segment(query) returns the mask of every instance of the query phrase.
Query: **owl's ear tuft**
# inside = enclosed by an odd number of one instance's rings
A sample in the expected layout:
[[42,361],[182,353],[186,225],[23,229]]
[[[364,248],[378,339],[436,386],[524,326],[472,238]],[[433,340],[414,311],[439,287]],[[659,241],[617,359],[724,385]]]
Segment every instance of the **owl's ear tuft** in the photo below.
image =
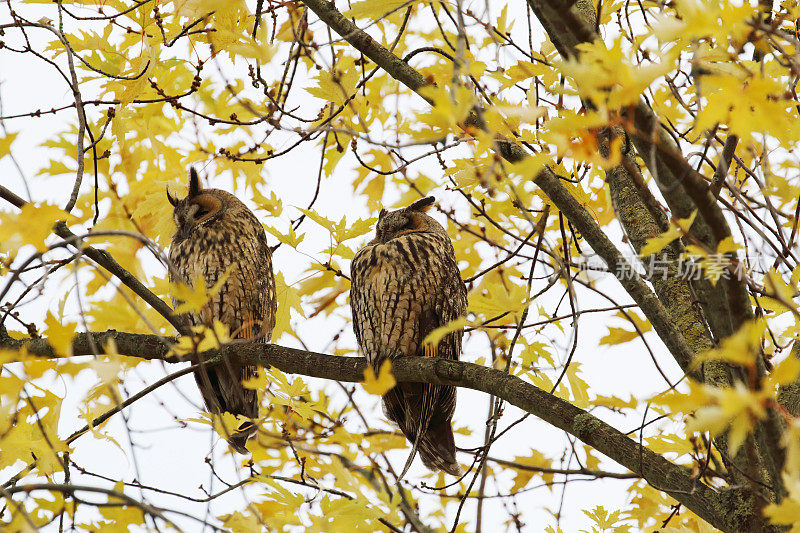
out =
[[431,208],[435,204],[436,200],[434,196],[430,196],[416,201],[407,207],[407,211],[412,211],[425,212]]
[[384,208],[382,208],[379,213],[378,219],[380,220],[381,219],[387,214],[387,210]]
[[199,194],[202,190],[202,186],[200,182],[199,177],[196,170],[192,167],[190,170],[188,196],[193,197]]
[[177,203],[177,199],[171,195],[169,188],[167,184],[166,191],[166,195],[170,204],[174,207],[175,207]]

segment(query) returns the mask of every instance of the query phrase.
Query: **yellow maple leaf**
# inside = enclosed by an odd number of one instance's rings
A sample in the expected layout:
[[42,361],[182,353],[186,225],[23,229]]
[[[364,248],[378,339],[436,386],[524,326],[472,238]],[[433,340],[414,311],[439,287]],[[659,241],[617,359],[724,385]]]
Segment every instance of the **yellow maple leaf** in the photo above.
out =
[[672,395],[672,399],[667,399],[671,394],[664,395],[661,404],[680,406],[677,410],[685,412],[695,411],[685,427],[687,432],[709,432],[714,436],[727,431],[731,453],[735,453],[745,440],[756,422],[766,416],[766,405],[774,393],[765,389],[758,391],[751,391],[739,381],[732,387],[721,388],[690,382],[690,395],[678,394]]
[[389,450],[396,449],[400,449],[408,447],[408,442],[403,435],[387,433],[379,433],[357,439],[359,444],[365,442],[369,445],[368,450],[371,453],[382,453]]
[[641,248],[640,255],[647,256],[659,252],[669,244],[675,240],[688,232],[697,214],[696,209],[687,219],[676,219],[671,221],[669,230],[655,237],[649,238],[646,245]]
[[218,348],[230,340],[229,328],[218,321],[214,321],[213,328],[202,326],[192,328],[196,335],[194,336],[183,336],[179,338],[177,343],[173,347],[173,351],[178,355],[186,355],[191,353],[204,351]]
[[344,57],[333,72],[325,70],[321,71],[316,80],[315,86],[304,89],[312,95],[326,102],[331,102],[339,106],[344,105],[348,98],[354,93],[359,77],[359,71],[355,68],[354,59]]
[[427,110],[416,114],[415,123],[422,128],[411,133],[416,140],[427,141],[437,140],[453,132],[460,132],[459,124],[463,123],[474,106],[474,95],[470,89],[460,86],[456,88],[455,93],[452,98],[448,89],[430,85],[420,88],[419,93],[430,100],[432,104]]
[[6,155],[10,154],[10,146],[16,137],[18,133],[11,133],[3,137],[0,137],[0,159]]
[[154,238],[162,245],[167,246],[171,237],[175,231],[176,227],[172,216],[164,216],[166,211],[171,213],[171,208],[164,193],[168,182],[152,180],[145,183],[132,185],[131,191],[125,199],[125,204],[145,234]]
[[251,58],[264,63],[268,62],[275,54],[275,47],[265,43],[261,43],[254,39],[247,37],[240,37],[241,41],[233,43],[226,48],[227,52],[246,58]]
[[471,323],[464,317],[460,317],[450,322],[431,331],[425,338],[423,342],[426,345],[430,345],[437,346],[444,336],[455,331],[461,331],[466,326]]
[[224,526],[237,533],[257,533],[263,530],[262,524],[263,519],[251,513],[246,514],[237,511],[233,513],[219,516],[218,519],[222,521]]
[[272,341],[277,341],[283,333],[293,331],[290,324],[291,312],[292,309],[296,310],[301,316],[305,316],[299,291],[286,283],[285,279],[282,273],[277,273],[275,277],[276,287],[276,294],[278,301],[277,306],[276,323],[272,333]]
[[368,366],[364,372],[364,376],[365,380],[362,384],[365,390],[371,394],[383,395],[396,385],[396,381],[391,372],[392,366],[391,361],[387,359],[382,364],[376,378],[373,366]]
[[478,291],[473,291],[469,296],[469,310],[476,314],[481,314],[487,318],[500,317],[492,324],[507,324],[515,322],[517,316],[530,301],[528,292],[525,286],[513,284],[507,287],[503,286],[502,282],[492,282],[487,284],[485,289]]
[[[121,533],[129,531],[129,527],[133,525],[141,525],[144,521],[144,515],[143,510],[135,506],[119,505],[124,502],[110,494],[107,499],[111,505],[103,506],[99,506],[99,512],[106,520],[100,523],[102,531],[114,533]],[[117,493],[125,494],[125,484],[119,481],[114,484],[113,488]]]
[[224,438],[235,432],[244,425],[248,424],[251,420],[246,416],[233,414],[228,412],[218,413],[211,413],[203,412],[204,416],[208,416],[215,431],[218,434]]
[[404,7],[415,4],[415,1],[401,0],[362,0],[357,2],[353,2],[350,9],[344,12],[343,15],[348,18],[364,18],[375,19],[385,16],[395,10]]
[[517,468],[513,465],[509,465],[515,472],[513,485],[510,491],[515,492],[527,486],[531,479],[535,476],[541,477],[541,479],[547,483],[552,482],[554,474],[545,472],[536,472],[535,468],[547,469],[552,467],[552,461],[537,450],[532,449],[529,456],[516,456],[513,460],[514,463],[523,467],[530,467],[534,469]]
[[619,312],[614,315],[622,318],[629,318],[638,326],[638,331],[634,330],[633,331],[623,328],[609,327],[609,333],[600,339],[600,344],[612,345],[621,344],[630,341],[640,336],[639,330],[644,333],[652,329],[652,327],[648,321],[640,316],[635,311],[629,311],[627,317],[623,313]]
[[580,408],[584,408],[588,406],[589,402],[588,389],[588,385],[578,374],[580,371],[580,363],[573,363],[568,367],[566,376],[570,385],[570,389],[574,398],[573,403]]
[[629,395],[629,399],[625,401],[622,397],[611,396],[597,395],[590,403],[591,405],[598,406],[602,406],[614,409],[631,408],[635,408],[639,402],[631,395]]
[[795,526],[790,531],[793,533],[800,531],[800,505],[800,501],[787,497],[782,500],[780,504],[769,504],[764,509],[764,514],[769,518],[771,523],[781,525],[791,525]]
[[775,385],[787,385],[795,382],[800,374],[800,359],[792,353],[777,365],[773,369],[767,378],[769,382]]
[[75,335],[76,323],[66,322],[62,324],[49,310],[45,320],[46,330],[43,332],[45,337],[58,355],[66,357],[71,357],[73,353],[72,346],[72,341]]
[[283,234],[276,228],[264,224],[264,229],[269,233],[276,237],[280,242],[286,244],[292,248],[296,248],[302,242],[305,237],[305,232],[298,235],[295,231],[295,228],[290,226],[287,234]]
[[206,284],[205,278],[201,275],[193,281],[191,286],[181,282],[175,283],[170,285],[172,294],[175,299],[181,302],[175,309],[175,313],[199,312],[208,301],[212,297],[219,291],[222,285],[228,278],[233,269],[236,267],[237,263],[232,263],[217,280],[213,286],[209,289]]
[[268,375],[262,367],[259,367],[257,370],[255,375],[249,378],[242,380],[242,384],[245,388],[253,390],[266,390],[271,382]]
[[692,363],[692,368],[697,368],[702,362],[712,360],[724,361],[744,366],[751,366],[755,364],[755,358],[760,346],[761,339],[766,329],[766,324],[764,320],[754,320],[744,324],[736,333],[722,340],[719,346],[696,356]]
[[528,368],[539,366],[540,359],[544,359],[549,365],[555,365],[555,364],[550,347],[546,344],[540,341],[528,342],[524,340],[520,337],[520,342],[525,346],[519,356],[524,366]]
[[204,277],[200,276],[193,283],[194,287],[182,282],[174,283],[170,284],[170,291],[174,299],[182,303],[175,307],[176,313],[199,312],[202,307],[207,303],[211,295],[209,295]]
[[19,213],[0,213],[0,250],[9,251],[14,251],[26,244],[31,244],[40,252],[46,251],[45,239],[52,233],[52,229],[55,223],[60,220],[71,220],[75,218],[56,206],[47,203],[37,204],[30,203],[23,205]]

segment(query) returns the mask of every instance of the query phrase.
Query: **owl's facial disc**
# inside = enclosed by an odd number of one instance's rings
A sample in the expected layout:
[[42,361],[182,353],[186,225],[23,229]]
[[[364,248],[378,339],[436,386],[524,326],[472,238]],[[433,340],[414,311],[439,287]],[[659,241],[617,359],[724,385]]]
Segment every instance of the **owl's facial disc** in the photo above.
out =
[[217,198],[209,194],[202,194],[192,199],[192,208],[197,207],[194,216],[195,220],[199,224],[216,217],[221,212],[222,202]]
[[188,238],[197,227],[204,225],[219,217],[222,210],[222,202],[217,198],[209,194],[201,194],[197,196],[183,200],[185,208],[176,208],[174,216],[175,222],[178,229],[176,236],[176,240],[182,240]]

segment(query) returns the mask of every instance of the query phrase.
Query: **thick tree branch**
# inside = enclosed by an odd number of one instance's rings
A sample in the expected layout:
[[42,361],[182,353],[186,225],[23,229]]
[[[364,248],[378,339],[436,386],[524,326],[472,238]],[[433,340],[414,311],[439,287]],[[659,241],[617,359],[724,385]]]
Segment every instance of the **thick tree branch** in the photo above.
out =
[[[639,306],[682,368],[688,369],[695,353],[656,296],[639,276],[599,226],[592,215],[563,185],[556,174],[546,167],[533,179],[536,183],[581,234],[597,254],[603,259],[631,297]],[[362,53],[374,61],[395,79],[416,92],[425,81],[421,74],[383,47],[339,12],[332,3],[322,0],[303,0],[304,4],[335,31]],[[512,140],[502,139],[497,142],[498,153],[509,162],[520,162],[530,155]]]
[[[653,110],[641,98],[633,109],[633,128],[631,140],[657,183],[674,216],[687,219],[696,208],[700,212],[691,229],[693,236],[712,250],[716,250],[720,241],[731,235],[730,228],[705,179],[693,169],[683,156],[676,144],[662,128]],[[557,9],[546,0],[527,0],[528,5],[543,25],[555,47],[563,57],[575,59],[580,55],[576,45],[593,41],[599,37],[595,30],[596,12],[591,0],[578,0],[571,9]],[[700,300],[707,315],[713,317],[709,322],[718,338],[724,338],[740,327],[744,321],[753,317],[746,288],[740,279],[730,279],[715,287],[704,281],[696,285]]]
[[[533,180],[578,230],[598,255],[602,257],[628,293],[642,310],[660,337],[682,368],[689,369],[695,352],[659,300],[642,279],[628,274],[633,271],[628,263],[588,212],[561,183],[558,176],[546,167]],[[714,202],[709,190],[701,187],[705,182],[682,157],[676,147],[672,150],[668,139],[649,108],[640,104],[636,109],[635,121],[639,131],[653,131],[658,141],[652,144],[656,156],[652,159],[670,173],[672,188],[664,192],[683,207],[696,205],[701,213],[698,218],[711,239],[716,240],[710,248],[716,249],[716,243],[731,232],[718,205]],[[341,15],[332,3],[321,0],[303,0],[304,4],[329,26],[363,54],[373,60],[391,76],[416,92],[421,86],[422,76]],[[529,0],[530,4],[551,11],[549,20],[557,22],[563,31],[553,31],[551,37],[554,42],[562,36],[570,37],[574,57],[574,44],[594,40],[595,30],[583,21],[594,20],[594,6],[587,0],[579,0],[571,9],[564,6],[545,6],[546,2]],[[498,139],[497,144],[498,153],[509,162],[519,162],[529,156],[519,144],[507,139]],[[740,323],[746,318],[748,307],[742,304],[747,295],[740,287],[736,290],[734,279],[727,288],[727,296],[737,299],[728,306],[737,316],[735,322]],[[478,111],[467,120],[473,125],[484,128]],[[641,129],[642,118],[649,118],[654,121],[654,129]],[[697,372],[689,372],[694,379],[702,380],[702,376]],[[748,520],[758,520],[756,514],[749,513]],[[641,140],[642,135],[634,135],[635,140]],[[736,519],[741,526],[743,517]],[[681,173],[677,179],[675,172]]]
[[[621,164],[606,171],[606,181],[609,186],[614,209],[636,252],[640,253],[648,238],[653,237],[668,230],[669,223],[662,209],[645,183],[625,132],[619,127],[602,129],[598,136],[600,151],[605,158],[611,157],[610,147],[614,138],[622,137],[625,141]],[[649,278],[659,298],[684,334],[689,344],[696,353],[703,352],[714,345],[703,315],[695,304],[695,299],[690,282],[678,275],[679,260],[684,248],[677,240],[649,260],[666,259],[667,276],[661,276],[656,273]],[[562,56],[573,59],[578,57],[577,44],[594,40],[597,36],[594,7],[591,3],[581,0],[575,4],[575,14],[571,11],[573,3],[560,6],[551,2],[540,2],[529,0],[528,4],[537,15]],[[713,326],[727,315],[728,309],[727,304],[710,317]],[[701,300],[706,290],[716,290],[709,282],[702,280]],[[717,293],[727,302],[726,293],[720,289],[716,289]],[[586,108],[593,108],[593,102],[584,100]],[[726,384],[730,384],[730,376],[726,374]],[[648,258],[642,258],[646,265]],[[724,334],[731,334],[728,328]]]
[[[711,250],[716,250],[719,243],[732,235],[730,228],[717,201],[711,184],[688,163],[677,144],[666,134],[652,109],[641,98],[633,109],[631,140],[655,179],[674,216],[687,219],[696,209],[698,214],[691,229],[692,236]],[[588,0],[578,0],[571,9],[555,9],[547,0],[527,0],[528,4],[542,23],[560,54],[566,58],[578,58],[580,54],[577,45],[593,41],[600,37],[595,30],[596,13],[593,3]],[[714,287],[705,278],[693,284],[709,324],[718,340],[728,336],[753,317],[749,296],[743,279],[738,276],[728,276]],[[710,340],[699,327],[687,329],[687,323],[695,314],[691,304],[692,297],[683,290],[685,283],[670,274],[661,289],[655,287],[664,302],[672,302],[671,314],[691,341],[691,346],[698,352],[708,346]],[[735,379],[747,382],[748,377],[738,369],[721,363],[706,364],[702,376],[692,375],[717,386],[730,386]],[[767,475],[766,484],[773,487],[778,495],[784,491],[779,473],[784,460],[780,449],[768,446],[761,449]],[[774,435],[780,434],[776,414],[771,412],[766,423],[758,423],[755,432],[758,441],[765,441],[764,432]],[[725,145],[723,157],[729,161],[736,146],[735,139]],[[757,358],[757,374],[762,377],[766,370],[763,358]],[[629,219],[626,228],[630,233],[642,224]],[[738,261],[734,253],[726,254],[731,263]],[[724,453],[726,448],[723,437],[719,442]],[[693,326],[700,326],[703,322],[691,320]],[[626,224],[625,216],[618,211],[622,223]],[[680,293],[666,294],[676,289],[681,289]],[[743,457],[738,461],[741,470]]]
[[[694,478],[688,469],[670,462],[601,420],[562,399],[505,372],[469,363],[426,357],[409,357],[394,360],[393,373],[397,382],[421,382],[473,389],[495,396],[573,435],[644,479],[653,487],[665,492],[723,531],[738,531],[742,523],[731,519],[727,511],[727,502],[732,492],[721,493]],[[366,359],[358,357],[339,357],[280,346],[257,343],[231,343],[222,349],[203,352],[204,360],[222,356],[238,363],[273,366],[285,372],[345,382],[362,382],[367,364]],[[180,359],[169,357],[169,349],[159,336],[110,331],[78,334],[73,343],[73,355],[92,355],[90,337],[97,346],[110,338],[114,339],[118,352],[127,356],[175,362]],[[29,353],[46,357],[54,357],[55,352],[44,339],[14,340],[0,330],[0,347],[14,349],[26,345]]]

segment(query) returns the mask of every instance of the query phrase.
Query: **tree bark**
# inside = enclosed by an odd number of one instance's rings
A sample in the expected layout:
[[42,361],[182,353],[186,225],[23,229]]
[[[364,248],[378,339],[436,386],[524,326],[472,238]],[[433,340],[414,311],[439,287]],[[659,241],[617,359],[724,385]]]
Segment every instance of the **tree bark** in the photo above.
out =
[[[689,469],[672,463],[591,414],[519,378],[502,371],[469,363],[428,357],[405,357],[393,361],[392,373],[398,382],[419,382],[468,388],[493,395],[569,433],[646,480],[651,486],[668,494],[714,526],[726,532],[741,531],[742,520],[758,520],[757,514],[745,507],[736,491],[718,491],[695,478]],[[367,361],[360,357],[340,357],[264,343],[233,342],[221,349],[204,352],[201,356],[211,364],[226,358],[240,364],[273,366],[285,372],[345,382],[363,382]],[[111,330],[104,332],[78,333],[72,344],[73,356],[94,354],[93,347],[103,347],[113,338],[118,353],[126,356],[177,363],[189,359],[172,356],[167,340],[157,335],[135,334]],[[12,339],[4,329],[0,329],[0,348],[13,349],[27,348],[28,354],[55,359],[59,356],[46,339]]]

